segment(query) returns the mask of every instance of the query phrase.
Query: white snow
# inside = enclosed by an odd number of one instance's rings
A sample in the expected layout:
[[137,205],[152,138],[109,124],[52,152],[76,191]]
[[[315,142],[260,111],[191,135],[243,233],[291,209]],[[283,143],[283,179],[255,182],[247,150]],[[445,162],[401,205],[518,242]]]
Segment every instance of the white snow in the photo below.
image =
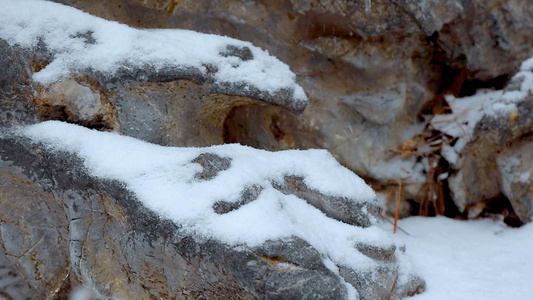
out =
[[426,178],[423,171],[428,169],[427,159],[417,162],[417,158],[413,156],[406,158],[399,156],[395,156],[389,160],[381,162],[371,167],[371,175],[376,178],[388,179],[396,181],[401,179],[401,180],[412,183],[422,183],[426,181]]
[[395,236],[398,241],[406,244],[406,255],[411,258],[412,264],[426,281],[427,287],[425,293],[404,299],[421,300],[437,300],[460,299],[479,300],[514,299],[533,299],[533,224],[528,224],[520,228],[509,228],[503,222],[486,219],[482,220],[462,221],[441,217],[430,218],[416,217],[399,220],[399,226],[410,234],[407,235],[399,230]]
[[533,71],[533,57],[530,58],[522,62],[521,67],[521,71]]
[[96,298],[93,292],[87,288],[86,288],[82,286],[75,289],[74,290],[70,295],[69,298],[69,300],[95,300]]
[[[41,41],[54,54],[50,64],[33,75],[35,81],[44,84],[49,84],[65,78],[70,74],[88,69],[114,75],[118,67],[143,67],[150,66],[158,70],[165,68],[183,69],[188,68],[200,69],[205,75],[207,65],[216,67],[219,71],[214,74],[217,83],[244,83],[272,93],[285,89],[293,92],[294,101],[307,102],[306,96],[302,88],[295,83],[296,75],[292,73],[287,65],[250,43],[226,37],[199,33],[187,30],[169,29],[135,29],[122,24],[105,20],[64,5],[40,0],[2,0],[0,12],[0,37],[12,45],[17,45],[24,48],[35,48]],[[225,57],[219,53],[225,50],[227,45],[250,48],[254,59],[244,61],[234,56]],[[79,36],[91,32],[95,44],[86,43],[86,39]]]
[[529,184],[530,182],[530,178],[531,174],[530,171],[529,171],[522,173],[519,178],[520,182],[523,184]]
[[[329,195],[342,196],[361,202],[374,202],[376,197],[373,190],[360,178],[337,162],[328,151],[322,150],[268,152],[234,144],[200,148],[175,148],[159,146],[114,133],[94,131],[83,127],[56,121],[49,121],[23,128],[21,132],[36,142],[41,142],[54,150],[75,153],[84,160],[84,165],[92,175],[102,178],[120,180],[149,208],[161,215],[182,225],[190,233],[200,238],[215,238],[231,245],[258,245],[270,239],[297,236],[307,241],[324,256],[337,264],[356,269],[362,269],[375,266],[375,262],[354,249],[356,243],[387,246],[393,243],[392,238],[379,227],[360,228],[329,218],[323,213],[296,196],[284,194],[272,187],[271,181],[282,182],[285,175],[302,176],[309,187]],[[203,153],[211,153],[232,159],[230,168],[220,172],[212,180],[200,181],[193,176],[203,168],[199,164],[190,162]],[[215,213],[212,207],[218,200],[237,201],[244,188],[253,184],[259,185],[264,188],[257,199],[231,212],[222,215]]]
[[[456,98],[452,96],[447,96],[446,99],[452,109],[452,114],[437,115],[431,119],[431,123],[434,128],[454,137],[461,137],[454,147],[459,153],[462,149],[471,138],[478,122],[490,111],[494,111],[493,107],[498,104],[505,105],[498,101],[502,99],[503,91],[495,91],[483,90],[470,97],[460,98]],[[504,109],[503,105],[500,109]]]

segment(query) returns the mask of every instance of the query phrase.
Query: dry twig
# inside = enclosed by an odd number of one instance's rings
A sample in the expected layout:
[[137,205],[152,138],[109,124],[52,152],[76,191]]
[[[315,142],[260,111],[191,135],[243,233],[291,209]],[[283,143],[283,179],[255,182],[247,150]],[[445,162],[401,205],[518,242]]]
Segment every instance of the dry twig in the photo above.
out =
[[396,233],[397,229],[397,224],[399,217],[399,209],[401,194],[402,187],[402,183],[401,178],[399,182],[399,187],[397,192],[396,199],[395,215],[394,224],[394,234]]

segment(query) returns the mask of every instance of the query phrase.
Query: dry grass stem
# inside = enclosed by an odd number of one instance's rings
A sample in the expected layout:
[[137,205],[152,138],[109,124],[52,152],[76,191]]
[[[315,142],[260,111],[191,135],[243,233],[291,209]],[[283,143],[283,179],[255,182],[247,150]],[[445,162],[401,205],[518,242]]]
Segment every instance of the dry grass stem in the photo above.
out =
[[396,233],[397,229],[397,224],[399,217],[399,208],[401,196],[402,186],[402,182],[400,178],[399,185],[399,186],[396,197],[395,210],[394,229],[394,234]]

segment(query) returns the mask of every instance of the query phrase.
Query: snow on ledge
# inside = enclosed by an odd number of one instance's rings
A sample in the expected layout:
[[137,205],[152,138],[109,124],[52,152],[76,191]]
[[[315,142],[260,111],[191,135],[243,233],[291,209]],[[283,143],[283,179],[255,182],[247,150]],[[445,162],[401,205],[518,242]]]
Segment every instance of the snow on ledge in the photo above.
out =
[[170,69],[183,73],[197,73],[212,80],[219,90],[227,92],[234,88],[241,90],[245,96],[267,92],[273,95],[281,94],[290,98],[295,111],[302,111],[307,104],[307,98],[303,90],[296,82],[296,77],[286,64],[269,55],[268,52],[254,46],[250,43],[226,37],[176,29],[135,29],[123,24],[102,19],[68,6],[40,0],[3,0],[0,12],[0,38],[6,40],[9,44],[31,49],[44,44],[45,48],[52,52],[53,57],[49,65],[33,75],[34,80],[42,84],[48,84],[61,80],[78,71],[93,71],[112,76],[118,71],[151,68],[156,72],[166,72]]
[[[54,121],[48,121],[20,129],[20,133],[35,142],[40,142],[54,151],[64,151],[79,156],[90,174],[99,178],[117,180],[124,183],[146,207],[179,224],[189,233],[200,238],[213,238],[231,245],[259,246],[266,241],[295,236],[302,238],[322,253],[324,260],[331,260],[336,264],[356,269],[376,267],[376,262],[355,250],[354,244],[390,245],[394,242],[390,235],[377,226],[363,228],[347,224],[328,217],[322,212],[296,196],[284,194],[271,185],[273,181],[282,181],[285,175],[303,176],[306,186],[327,195],[346,197],[357,202],[375,203],[376,194],[361,178],[342,166],[325,150],[292,150],[276,152],[269,152],[235,144],[215,146],[204,148],[180,148],[159,146],[115,133],[101,132],[70,124]],[[224,158],[231,158],[231,165],[209,180],[199,180],[194,177],[203,167],[192,161],[203,153],[211,153]],[[257,199],[225,214],[217,214],[212,207],[218,201],[237,201],[245,187],[257,184],[263,188]]]
[[443,147],[443,155],[451,163],[456,164],[462,151],[474,135],[477,124],[485,117],[497,117],[508,116],[514,113],[518,113],[518,104],[529,99],[533,92],[533,56],[522,63],[520,71],[513,76],[507,87],[503,90],[478,90],[475,95],[462,98],[456,98],[450,95],[446,98],[452,110],[452,114],[442,115],[437,115],[430,120],[434,128],[451,136],[459,138],[453,147],[447,145]]

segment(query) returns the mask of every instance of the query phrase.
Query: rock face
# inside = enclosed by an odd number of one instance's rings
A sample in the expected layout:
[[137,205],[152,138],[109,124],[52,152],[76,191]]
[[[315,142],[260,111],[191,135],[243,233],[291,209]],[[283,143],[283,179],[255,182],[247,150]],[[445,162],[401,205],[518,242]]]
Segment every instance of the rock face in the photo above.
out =
[[33,93],[30,67],[28,62],[21,52],[16,50],[4,41],[0,39],[0,69],[3,70],[0,75],[0,126],[5,126],[15,124],[26,124],[35,122],[39,119],[33,103]]
[[[344,163],[361,175],[373,176],[372,168],[404,141],[396,137],[410,125],[417,123],[416,112],[437,94],[449,88],[447,84],[463,69],[467,70],[469,82],[512,75],[521,61],[533,55],[528,37],[531,33],[531,8],[526,1],[462,1],[456,0],[426,1],[394,0],[350,1],[256,1],[247,3],[232,0],[218,1],[112,1],[102,5],[76,0],[59,2],[69,4],[102,17],[137,26],[168,28],[183,28],[230,36],[249,41],[268,50],[290,66],[297,74],[310,99],[310,105],[291,134],[296,135],[297,147],[317,146],[328,149]],[[396,110],[398,116],[393,120],[375,124],[375,118],[368,119],[357,110],[348,112],[343,99],[363,92],[368,99],[379,99],[381,94],[398,85],[405,86],[405,99]],[[389,139],[382,141],[375,135],[387,135]],[[369,136],[368,131],[375,132]]]
[[[295,76],[285,64],[249,43],[225,37],[182,31],[149,31],[136,29],[87,15],[68,7],[44,2],[42,10],[48,10],[49,18],[38,18],[39,9],[35,6],[5,7],[0,26],[7,29],[0,33],[2,57],[1,65],[7,70],[0,81],[2,88],[2,121],[9,125],[31,123],[40,120],[61,120],[97,129],[120,131],[128,135],[164,145],[203,146],[224,143],[224,122],[234,107],[245,105],[266,106],[276,105],[298,114],[307,106],[307,99],[301,87],[296,84]],[[57,9],[66,9],[78,17],[74,20],[66,20],[54,14]],[[109,32],[121,35],[120,41],[106,36]],[[51,32],[41,30],[45,27],[55,28]],[[157,52],[150,46],[168,50]],[[26,10],[27,14],[18,14],[22,10]]]
[[[125,72],[119,79],[79,73],[67,80],[49,85],[42,85],[32,80],[30,67],[45,59],[39,52],[29,52],[1,41],[0,49],[4,54],[1,62],[6,70],[0,91],[1,125],[6,126],[35,123],[40,120],[62,120],[101,130],[113,130],[154,143],[178,146],[205,146],[224,143],[224,122],[232,109],[245,105],[250,105],[254,107],[272,106],[251,97],[237,96],[212,92],[209,84],[199,84],[190,80],[179,79],[182,75],[179,70],[169,78],[148,80],[141,74],[133,75]],[[302,109],[293,107],[289,96],[285,100],[290,109]],[[240,94],[237,89],[227,92],[231,94]]]
[[[287,63],[297,75],[299,84],[304,88],[310,100],[309,106],[298,119],[283,110],[261,105],[238,104],[226,116],[223,141],[237,142],[263,149],[324,148],[332,152],[341,163],[365,178],[377,180],[376,187],[386,194],[394,193],[401,178],[404,187],[402,198],[422,205],[421,195],[427,194],[429,185],[445,186],[449,183],[411,175],[407,172],[394,173],[384,172],[391,161],[402,160],[397,150],[411,153],[414,159],[401,164],[404,169],[419,168],[426,155],[421,155],[406,143],[413,145],[412,137],[425,125],[422,115],[443,113],[448,109],[442,95],[466,96],[474,94],[477,88],[503,88],[507,80],[517,72],[520,62],[533,55],[531,38],[533,11],[527,0],[485,1],[440,0],[430,1],[392,0],[344,1],[313,1],[287,0],[246,2],[233,0],[209,1],[108,1],[105,5],[74,0],[59,1],[74,6],[107,19],[116,20],[135,26],[162,28],[183,28],[229,36],[253,42]],[[431,131],[422,134],[431,137]]]
[[[162,218],[144,207],[120,182],[98,179],[88,175],[79,158],[64,152],[53,152],[20,136],[6,134],[0,140],[0,172],[3,178],[0,187],[1,210],[0,239],[3,251],[23,279],[18,283],[26,294],[12,294],[14,300],[24,296],[34,299],[46,294],[49,299],[63,299],[71,287],[82,284],[94,290],[99,299],[149,299],[153,298],[252,299],[257,298],[280,299],[342,299],[347,297],[346,285],[325,265],[318,251],[300,238],[269,241],[258,247],[230,246],[213,239],[203,239],[187,234],[174,223]],[[354,245],[354,249],[375,260],[378,267],[362,273],[344,266],[339,272],[342,277],[356,288],[361,299],[390,299],[421,292],[424,288],[423,280],[411,275],[399,280],[397,255],[401,255],[394,245],[384,249],[381,245],[362,244]],[[369,217],[362,208],[334,209],[342,200],[330,200],[311,190],[301,180],[288,178],[280,187],[285,193],[294,193],[329,215],[342,219],[349,216],[351,224],[370,225]],[[213,174],[227,169],[231,162],[214,155],[204,155],[194,160],[205,168],[200,180],[210,180]],[[358,210],[360,215],[344,215]],[[3,293],[13,293],[14,286]]]
[[6,256],[2,248],[0,246],[0,296],[6,299],[21,300],[32,299],[33,293],[27,284],[26,284],[24,279],[13,265]]
[[501,176],[500,181],[502,192],[511,202],[514,211],[521,221],[525,222],[529,222],[533,221],[533,197],[530,177],[533,167],[531,164],[531,152],[530,150],[532,146],[531,142],[523,141],[516,141],[512,146],[504,150],[497,158],[497,162]]
[[[53,151],[12,131],[4,131],[5,127],[28,124],[46,120],[61,120],[97,129],[117,131],[148,141],[166,145],[199,146],[223,143],[225,137],[239,138],[238,123],[226,118],[243,108],[257,111],[275,104],[281,106],[273,110],[289,119],[296,117],[289,112],[300,113],[305,106],[296,90],[282,89],[275,93],[245,84],[230,84],[216,77],[218,70],[207,66],[197,69],[129,65],[121,60],[114,72],[107,73],[77,61],[72,56],[82,49],[74,47],[67,51],[44,34],[28,45],[9,31],[2,31],[0,50],[5,54],[0,62],[7,70],[1,77],[2,133],[0,137],[0,221],[1,270],[11,277],[2,281],[2,296],[16,299],[30,298],[65,299],[73,287],[85,285],[101,299],[202,298],[252,299],[257,298],[284,299],[348,298],[375,299],[399,298],[424,291],[424,281],[415,275],[401,273],[399,256],[404,254],[392,243],[359,243],[349,250],[373,262],[370,267],[361,269],[340,265],[328,260],[308,242],[296,236],[270,240],[260,245],[230,245],[216,239],[197,236],[146,208],[121,182],[92,177],[79,157],[70,153]],[[377,212],[376,203],[361,203],[350,198],[329,196],[306,185],[304,177],[287,176],[282,180],[268,183],[280,193],[301,199],[327,216],[372,231],[375,219],[371,214]],[[195,175],[195,181],[209,181],[231,166],[232,160],[206,152],[188,163],[200,165],[203,170]],[[238,202],[222,199],[211,208],[219,215],[228,214],[256,201],[262,190],[262,184],[253,184],[243,190]],[[240,65],[255,59],[257,49],[228,45],[215,55]],[[101,43],[99,35],[91,30],[71,35],[67,30],[56,33],[74,45],[80,44],[90,50]],[[267,140],[272,138],[284,147],[296,144],[291,135],[284,132],[280,119],[267,115],[265,122],[269,122]],[[22,30],[38,27],[22,26],[23,22],[14,24]]]
[[[96,1],[56,0],[110,20],[116,20],[136,27],[189,29],[251,41],[290,66],[297,78],[290,77],[290,87],[271,92],[254,85],[226,81],[220,75],[223,69],[208,63],[191,68],[161,67],[168,65],[119,61],[116,73],[107,73],[91,65],[69,68],[60,81],[42,79],[55,68],[82,64],[70,54],[97,48],[104,41],[94,29],[70,33],[68,24],[58,33],[74,47],[68,51],[41,35],[29,46],[0,30],[0,128],[49,120],[61,120],[100,130],[113,131],[160,145],[200,147],[226,143],[240,143],[267,150],[327,148],[341,163],[373,183],[374,187],[390,197],[403,183],[401,215],[438,213],[452,216],[474,217],[489,213],[505,214],[508,224],[520,225],[533,219],[530,154],[533,116],[531,93],[521,89],[526,79],[512,78],[522,61],[533,55],[533,7],[528,0],[483,1],[443,0],[404,0],[326,1],[304,0],[247,1],[231,0]],[[215,240],[202,240],[183,233],[180,227],[144,208],[119,182],[91,178],[76,156],[53,153],[20,137],[3,136],[1,142],[0,223],[0,292],[15,298],[64,298],[72,286],[84,284],[94,289],[100,298],[167,298],[173,295],[188,298],[341,298],[348,295],[345,282],[355,288],[362,299],[395,298],[423,291],[421,279],[399,280],[396,257],[402,249],[362,244],[353,248],[374,260],[379,267],[365,272],[340,266],[334,273],[310,244],[298,238],[270,241],[259,247],[230,247]],[[526,92],[514,109],[476,119],[467,135],[449,133],[437,124],[442,115],[458,119],[446,122],[469,126],[447,100],[450,94],[457,98],[473,95],[478,88],[501,89],[506,86],[505,93]],[[371,227],[375,206],[361,207],[342,197],[331,197],[307,186],[300,176],[285,176],[283,180],[269,182],[278,192],[302,198],[329,217],[364,228]],[[259,48],[237,43],[226,43],[214,53],[218,61],[228,62],[232,71],[258,59]],[[238,202],[221,199],[212,208],[219,215],[229,214],[257,200],[264,187],[252,184],[238,194]],[[233,161],[207,153],[193,161],[202,167],[195,180],[211,180]],[[297,101],[296,86],[304,88],[310,103]],[[10,22],[23,30],[33,23]],[[450,149],[461,143],[460,152]]]

